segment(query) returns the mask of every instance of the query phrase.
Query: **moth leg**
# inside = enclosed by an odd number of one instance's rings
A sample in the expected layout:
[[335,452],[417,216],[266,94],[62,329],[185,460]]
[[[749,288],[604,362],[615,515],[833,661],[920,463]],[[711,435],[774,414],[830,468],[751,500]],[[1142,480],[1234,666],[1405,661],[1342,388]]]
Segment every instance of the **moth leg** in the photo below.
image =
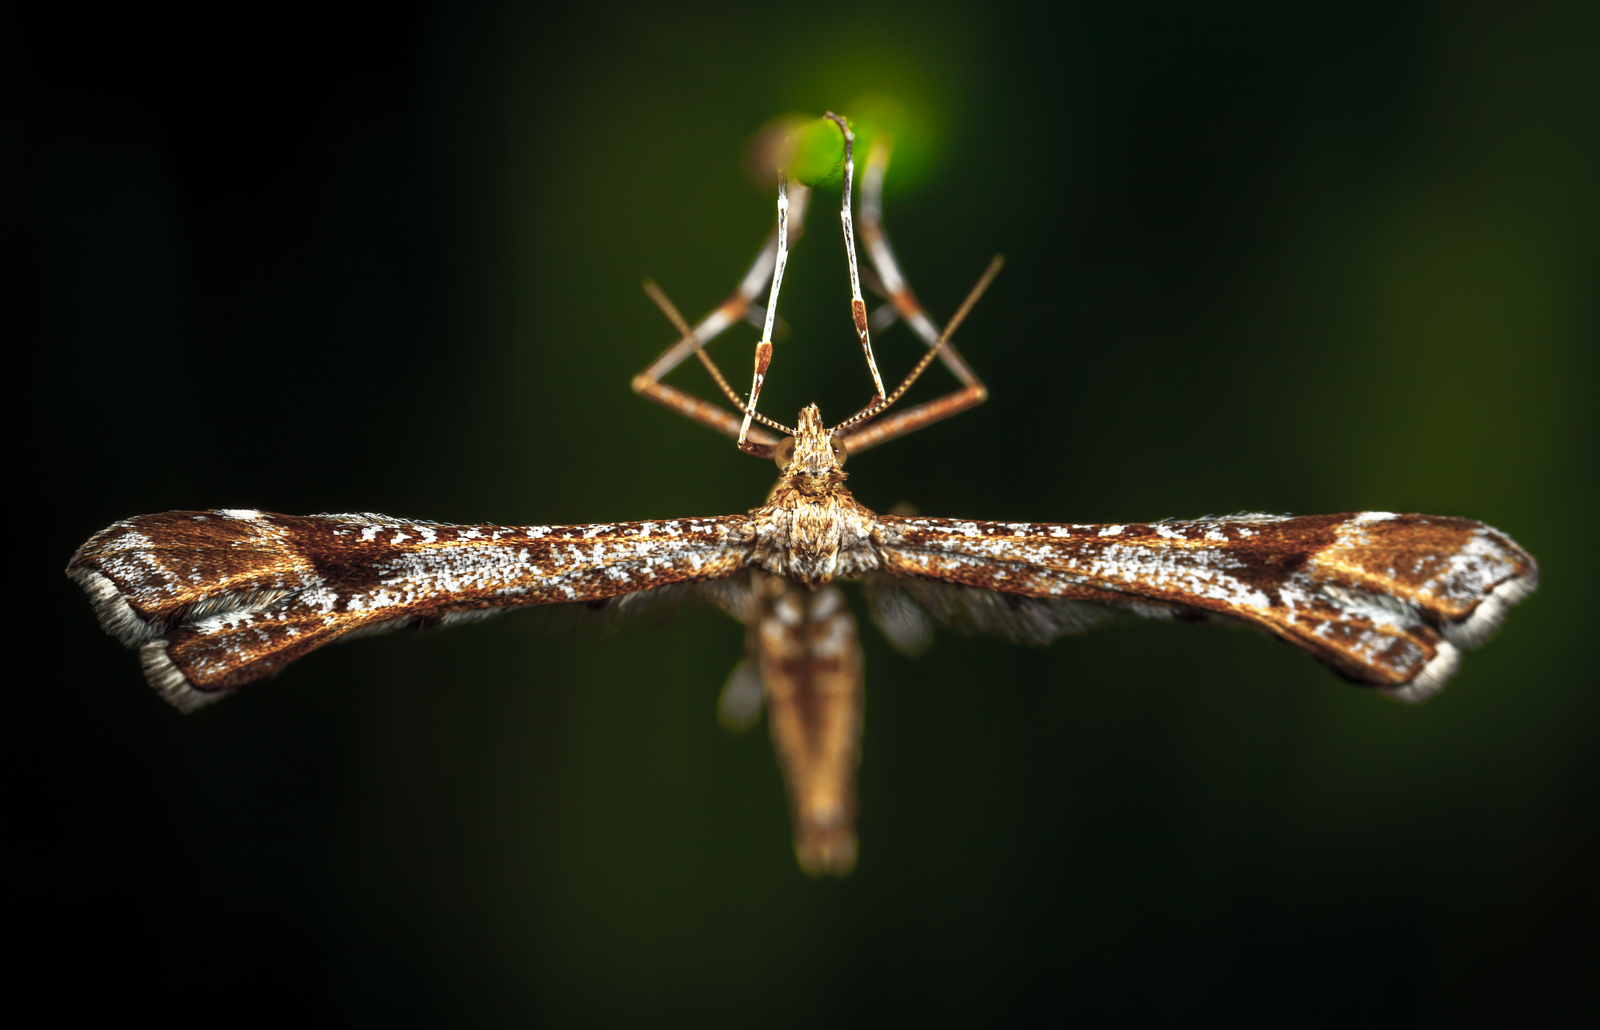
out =
[[[874,433],[864,429],[853,433],[847,432],[851,427],[868,422],[898,401],[932,363],[1003,267],[1003,258],[997,254],[935,341],[897,387],[887,397],[868,406],[834,428],[852,450],[860,450],[894,436],[900,435],[964,409],[982,397],[975,393],[975,399],[963,404],[954,396],[933,401],[884,422],[885,431]],[[850,441],[858,441],[853,447]]]
[[[739,418],[717,405],[655,380],[646,380],[646,374],[642,373],[633,380],[635,391],[738,441],[741,427]],[[663,291],[654,282],[647,280],[644,285],[645,291],[683,335],[680,341],[693,339],[695,334]],[[719,387],[741,413],[746,410],[744,403],[703,348],[697,348],[693,350]],[[779,440],[759,428],[754,428],[743,448],[759,456],[770,457],[772,448]]]
[[764,706],[765,686],[761,676],[759,661],[756,656],[748,655],[738,663],[727,680],[719,697],[718,706],[718,717],[723,726],[736,732],[742,732],[751,728],[759,718]]

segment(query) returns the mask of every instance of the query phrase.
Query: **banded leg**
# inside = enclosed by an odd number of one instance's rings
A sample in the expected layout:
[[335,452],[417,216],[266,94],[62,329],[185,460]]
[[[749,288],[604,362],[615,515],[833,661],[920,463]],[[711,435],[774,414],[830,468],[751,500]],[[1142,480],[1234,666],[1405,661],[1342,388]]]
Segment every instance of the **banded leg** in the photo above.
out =
[[[1003,258],[997,255],[934,342],[893,392],[888,397],[877,400],[829,431],[849,442],[854,437],[849,431],[852,427],[869,422],[898,401],[926,370],[940,353],[991,283],[1003,266]],[[906,413],[914,422],[909,425],[902,424],[892,435],[900,435],[954,412],[945,410],[942,401],[936,400]]]
[[[741,416],[660,381],[693,353],[741,415],[745,407],[703,347],[730,326],[751,316],[755,297],[768,285],[776,265],[779,246],[778,229],[776,225],[734,292],[691,329],[657,285],[647,281],[644,289],[678,329],[680,338],[632,381],[633,391],[736,440],[741,429]],[[790,191],[785,250],[795,244],[802,234],[810,191],[801,185]],[[752,426],[744,449],[761,457],[768,457],[779,438]]]

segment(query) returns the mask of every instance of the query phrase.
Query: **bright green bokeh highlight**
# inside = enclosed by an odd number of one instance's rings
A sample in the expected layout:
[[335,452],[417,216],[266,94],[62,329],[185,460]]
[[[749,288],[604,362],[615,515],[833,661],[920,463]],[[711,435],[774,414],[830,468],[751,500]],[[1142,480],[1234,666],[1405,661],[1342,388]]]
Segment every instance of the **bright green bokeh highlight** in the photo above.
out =
[[[846,144],[836,123],[825,117],[791,114],[769,121],[757,134],[751,145],[753,172],[765,179],[767,164],[782,166],[792,180],[809,187],[840,187]],[[933,136],[927,116],[919,116],[898,101],[882,95],[866,95],[841,109],[855,138],[854,159],[858,176],[874,143],[883,141],[891,147],[893,174],[887,181],[902,187],[925,179],[930,163]]]
[[845,140],[834,122],[827,119],[816,119],[802,124],[792,132],[788,141],[793,148],[793,154],[787,170],[791,178],[805,186],[816,186],[829,179],[836,179],[840,173],[845,154]]

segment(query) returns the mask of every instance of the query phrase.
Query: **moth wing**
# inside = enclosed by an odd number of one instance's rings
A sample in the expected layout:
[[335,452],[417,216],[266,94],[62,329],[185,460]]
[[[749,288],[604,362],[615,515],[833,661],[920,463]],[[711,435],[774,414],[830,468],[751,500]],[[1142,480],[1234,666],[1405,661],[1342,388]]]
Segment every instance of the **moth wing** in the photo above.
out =
[[284,516],[254,511],[170,512],[121,521],[91,538],[75,555],[66,572],[86,590],[106,631],[140,652],[148,680],[172,703],[187,711],[279,670],[296,658],[328,642],[410,626],[431,627],[482,618],[513,607],[531,605],[587,609],[593,618],[624,618],[649,607],[648,598],[630,602],[629,595],[645,594],[665,603],[693,593],[693,586],[737,574],[748,556],[749,525],[744,517],[561,527],[456,526],[367,515]]
[[1444,686],[1459,665],[1461,649],[1481,645],[1499,626],[1508,610],[1538,587],[1538,569],[1530,555],[1499,531],[1473,520],[1371,512],[1297,518],[1257,515],[1133,525],[1017,524],[882,516],[874,539],[887,572],[900,578],[897,586],[934,618],[960,627],[1036,643],[1090,627],[1118,611],[1186,621],[1234,619],[1263,629],[1309,652],[1340,675],[1410,703],[1425,700]]

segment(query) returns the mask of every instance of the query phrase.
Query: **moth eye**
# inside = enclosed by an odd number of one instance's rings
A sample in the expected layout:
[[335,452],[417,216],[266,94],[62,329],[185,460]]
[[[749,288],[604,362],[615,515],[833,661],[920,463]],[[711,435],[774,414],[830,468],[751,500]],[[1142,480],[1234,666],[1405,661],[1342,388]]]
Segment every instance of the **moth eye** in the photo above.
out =
[[844,464],[848,456],[848,451],[843,441],[836,437],[830,437],[830,442],[833,453],[837,462],[841,466]]
[[796,443],[795,438],[787,435],[776,447],[774,453],[774,459],[778,469],[786,469],[793,457]]

